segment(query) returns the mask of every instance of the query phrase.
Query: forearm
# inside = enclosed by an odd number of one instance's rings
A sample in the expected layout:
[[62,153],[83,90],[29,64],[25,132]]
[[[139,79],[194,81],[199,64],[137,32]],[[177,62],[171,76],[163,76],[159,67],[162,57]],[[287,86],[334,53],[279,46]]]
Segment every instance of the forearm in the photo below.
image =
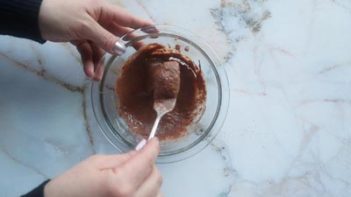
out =
[[41,36],[39,27],[38,22],[38,18],[41,4],[43,0],[0,0],[0,34],[6,35],[10,35],[34,40],[43,43],[44,41]]

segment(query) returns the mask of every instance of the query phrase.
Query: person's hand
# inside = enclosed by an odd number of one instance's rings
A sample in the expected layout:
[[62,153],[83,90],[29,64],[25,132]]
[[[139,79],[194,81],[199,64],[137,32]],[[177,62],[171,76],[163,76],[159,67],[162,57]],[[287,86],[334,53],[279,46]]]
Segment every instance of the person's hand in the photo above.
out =
[[115,44],[118,39],[118,37],[134,29],[145,26],[152,25],[151,21],[141,19],[132,15],[118,6],[112,5],[103,0],[43,0],[40,10],[39,17],[39,25],[42,37],[46,40],[57,42],[71,42],[76,46],[81,56],[84,67],[84,70],[87,76],[96,80],[100,80],[103,73],[103,63],[102,58],[105,52],[115,53]]
[[50,181],[44,188],[44,196],[47,197],[157,197],[161,196],[160,189],[162,178],[155,164],[155,160],[159,152],[159,145],[158,140],[154,138],[146,144],[146,146],[139,151],[134,151],[127,154],[119,155],[99,155],[93,156],[84,161],[58,177]]

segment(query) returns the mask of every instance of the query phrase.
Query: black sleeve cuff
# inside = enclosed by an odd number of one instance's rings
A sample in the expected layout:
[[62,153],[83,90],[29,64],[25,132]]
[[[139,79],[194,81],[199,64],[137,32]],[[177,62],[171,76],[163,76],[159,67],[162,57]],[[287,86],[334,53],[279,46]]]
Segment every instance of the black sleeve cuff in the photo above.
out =
[[22,197],[44,197],[44,189],[45,185],[51,180],[46,180],[37,187],[31,191],[26,194],[21,196]]
[[9,35],[30,39],[42,43],[46,42],[42,38],[40,33],[38,17],[42,0],[0,0],[0,34]]

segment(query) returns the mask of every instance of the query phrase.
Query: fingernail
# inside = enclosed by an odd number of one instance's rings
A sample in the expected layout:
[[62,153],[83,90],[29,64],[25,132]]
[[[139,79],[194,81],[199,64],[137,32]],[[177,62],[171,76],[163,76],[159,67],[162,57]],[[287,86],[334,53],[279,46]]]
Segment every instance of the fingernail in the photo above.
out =
[[146,26],[148,27],[143,27],[142,30],[144,32],[148,34],[150,34],[148,35],[152,38],[158,38],[159,34],[159,30],[154,26]]
[[135,148],[135,150],[139,151],[140,150],[144,147],[147,141],[144,139],[142,140],[141,140]]
[[126,47],[122,42],[121,44],[118,40],[115,44],[114,48],[113,49],[113,53],[117,55],[121,55],[126,51]]
[[143,27],[142,30],[143,31],[146,33],[153,34],[158,34],[159,32],[157,28],[153,25],[145,27]]
[[98,76],[94,76],[93,79],[95,81],[100,81],[101,79],[102,78]]

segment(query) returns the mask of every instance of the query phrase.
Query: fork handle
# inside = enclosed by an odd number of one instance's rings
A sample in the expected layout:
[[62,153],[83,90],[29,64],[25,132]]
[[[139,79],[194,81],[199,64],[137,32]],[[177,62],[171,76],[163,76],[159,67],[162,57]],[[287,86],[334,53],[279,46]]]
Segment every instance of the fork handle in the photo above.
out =
[[157,128],[158,128],[159,123],[162,116],[161,115],[157,115],[156,119],[154,123],[149,136],[148,139],[149,140],[155,136]]
[[[149,135],[148,140],[149,140],[155,136],[157,128],[158,128],[158,125],[163,115],[156,114],[158,115],[157,116],[152,128],[152,129]],[[135,151],[136,149],[137,151],[141,149],[146,145],[147,142],[144,138],[143,140],[139,142],[139,144],[135,147]]]

